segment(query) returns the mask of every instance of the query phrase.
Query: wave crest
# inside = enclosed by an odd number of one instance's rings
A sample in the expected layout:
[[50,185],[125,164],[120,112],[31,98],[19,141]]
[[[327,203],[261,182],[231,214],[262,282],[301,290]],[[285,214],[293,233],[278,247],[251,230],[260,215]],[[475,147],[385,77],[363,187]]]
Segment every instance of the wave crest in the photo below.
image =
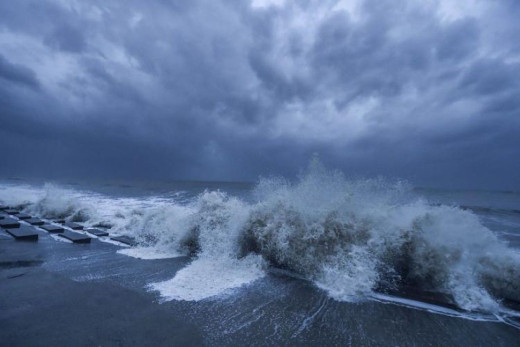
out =
[[[194,255],[194,261],[173,280],[154,287],[176,299],[204,298],[203,271],[208,271],[208,285],[219,290],[207,291],[207,296],[226,289],[225,282],[233,286],[242,285],[260,277],[267,265],[289,270],[311,280],[337,300],[358,300],[375,292],[393,292],[411,288],[445,294],[461,309],[497,312],[503,299],[520,302],[520,255],[500,241],[495,234],[481,224],[478,217],[470,211],[451,206],[431,204],[415,194],[406,182],[390,182],[382,179],[362,180],[348,180],[341,173],[327,170],[315,160],[308,171],[293,183],[280,178],[262,179],[254,190],[255,202],[251,203],[219,191],[206,191],[186,204],[159,198],[134,199],[111,198],[48,186],[26,207],[31,213],[50,218],[65,217],[76,220],[83,220],[90,225],[103,224],[111,227],[111,233],[133,235],[140,244],[139,252]],[[228,281],[209,281],[210,277],[226,270]],[[176,285],[186,288],[197,288],[197,295],[172,289]]]

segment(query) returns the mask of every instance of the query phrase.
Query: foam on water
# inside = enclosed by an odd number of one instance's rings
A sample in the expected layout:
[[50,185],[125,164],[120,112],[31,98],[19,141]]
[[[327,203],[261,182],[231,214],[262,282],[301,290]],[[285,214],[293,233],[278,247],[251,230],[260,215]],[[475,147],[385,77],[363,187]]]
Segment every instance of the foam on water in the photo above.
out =
[[162,249],[155,247],[134,247],[130,248],[127,248],[116,251],[118,253],[133,257],[140,259],[149,260],[162,259],[173,258],[178,257],[183,255],[176,251],[169,249]]
[[27,205],[39,200],[45,195],[45,190],[40,188],[35,187],[25,184],[5,184],[0,186],[0,196],[4,204],[13,207],[15,207]]
[[173,279],[167,281],[151,284],[149,288],[160,292],[164,300],[176,300],[197,301],[216,296],[222,295],[228,293],[231,289],[241,287],[254,281],[264,276],[264,272],[262,269],[263,262],[261,257],[251,255],[240,260],[228,258],[207,258],[203,257],[195,260],[190,264],[178,272]]
[[430,312],[444,315],[454,317],[458,317],[476,321],[500,321],[496,316],[487,314],[471,313],[462,313],[456,310],[432,304],[422,302],[415,300],[403,298],[387,295],[375,293],[370,296],[375,300],[384,303],[398,305],[417,309]]
[[520,302],[520,255],[497,238],[495,234],[483,225],[473,212],[452,206],[433,204],[415,195],[406,183],[381,180],[348,180],[341,173],[327,171],[315,160],[306,174],[293,183],[282,179],[262,179],[255,190],[255,202],[251,203],[219,191],[206,191],[192,200],[180,202],[172,198],[151,197],[143,198],[112,198],[98,194],[48,185],[40,189],[25,187],[1,188],[0,197],[5,203],[24,205],[27,212],[43,217],[83,221],[86,226],[101,225],[109,227],[111,234],[133,236],[140,247],[121,250],[123,254],[145,259],[191,255],[195,260],[169,280],[149,285],[151,289],[159,291],[164,299],[199,300],[218,295],[256,280],[264,275],[266,267],[271,266],[291,271],[313,282],[336,300],[355,301],[373,297],[375,292],[396,291],[405,286],[445,294],[462,310],[496,313],[503,309],[500,302],[503,298]]
[[136,198],[125,198],[109,197],[97,193],[69,188],[47,183],[42,187],[37,187],[24,184],[20,185],[6,184],[0,186],[0,196],[4,204],[14,207],[22,207],[26,213],[53,220],[63,218],[69,221],[84,223],[86,227],[98,225],[111,227],[116,232],[125,228],[129,223],[142,221],[143,211],[156,210],[171,204],[172,200],[158,197]]
[[181,218],[178,224],[185,227],[183,235],[179,239],[187,251],[193,251],[197,248],[198,258],[185,268],[179,271],[172,280],[151,285],[151,289],[160,291],[162,296],[167,299],[188,300],[199,300],[222,294],[229,290],[252,282],[264,275],[262,256],[251,254],[238,260],[240,239],[243,227],[248,222],[250,206],[235,198],[231,198],[220,192],[207,192],[201,196],[191,208],[191,213],[187,215],[176,215]]
[[65,243],[69,243],[72,244],[73,242],[67,239],[65,239],[65,238],[55,234],[50,234],[50,237],[57,241]]

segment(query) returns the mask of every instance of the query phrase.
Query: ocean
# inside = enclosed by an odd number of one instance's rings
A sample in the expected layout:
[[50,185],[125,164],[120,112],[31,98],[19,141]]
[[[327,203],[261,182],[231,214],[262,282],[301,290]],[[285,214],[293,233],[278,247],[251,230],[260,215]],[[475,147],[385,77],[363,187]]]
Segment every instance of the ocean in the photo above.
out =
[[484,344],[519,345],[520,338],[520,193],[511,191],[451,190],[415,187],[407,182],[381,179],[350,179],[339,173],[317,166],[293,180],[264,178],[255,183],[241,182],[53,182],[5,179],[0,182],[0,202],[49,221],[61,218],[108,231],[111,236],[124,235],[135,239],[137,246],[129,247],[102,236],[86,247],[76,248],[52,234],[41,239],[36,247],[44,254],[41,266],[48,271],[61,274],[79,283],[110,283],[142,293],[150,300],[201,329],[205,345],[233,345],[247,343],[253,345],[306,344],[353,345],[439,345]]

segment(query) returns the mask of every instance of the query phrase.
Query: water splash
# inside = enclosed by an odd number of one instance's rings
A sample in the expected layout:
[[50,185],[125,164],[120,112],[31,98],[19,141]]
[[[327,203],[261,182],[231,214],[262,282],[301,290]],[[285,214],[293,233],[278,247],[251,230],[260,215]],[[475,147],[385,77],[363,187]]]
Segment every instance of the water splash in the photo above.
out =
[[[453,206],[433,205],[416,194],[406,182],[379,179],[349,180],[339,172],[327,170],[315,159],[307,171],[294,182],[279,178],[261,179],[254,191],[255,202],[248,202],[220,191],[207,191],[186,203],[158,197],[136,198],[116,198],[49,185],[31,192],[25,187],[22,204],[31,213],[44,217],[61,217],[84,220],[87,225],[103,224],[111,228],[111,233],[131,235],[137,239],[140,247],[127,254],[143,258],[183,255],[191,255],[195,259],[171,280],[150,285],[167,299],[198,300],[217,295],[251,282],[263,276],[268,266],[286,269],[307,278],[338,300],[354,301],[369,297],[375,292],[395,292],[408,287],[445,294],[461,309],[498,312],[503,298],[520,302],[520,255],[500,241],[495,234],[483,226],[474,213]],[[2,189],[0,197],[9,201],[8,190]],[[20,196],[20,188],[11,194]]]

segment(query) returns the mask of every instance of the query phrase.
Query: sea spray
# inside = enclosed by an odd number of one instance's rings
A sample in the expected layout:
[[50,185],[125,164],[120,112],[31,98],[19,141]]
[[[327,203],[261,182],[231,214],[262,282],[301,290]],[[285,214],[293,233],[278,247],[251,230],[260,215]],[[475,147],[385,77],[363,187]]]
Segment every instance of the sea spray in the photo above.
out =
[[[520,301],[520,255],[497,238],[495,234],[482,225],[477,215],[454,206],[434,205],[417,195],[406,182],[392,182],[382,179],[348,180],[341,172],[329,171],[315,160],[306,172],[294,182],[279,178],[261,179],[254,191],[254,202],[248,202],[220,191],[206,191],[189,201],[179,201],[159,197],[119,198],[47,185],[43,190],[25,188],[23,201],[18,201],[31,213],[48,218],[62,216],[71,219],[80,218],[88,225],[104,224],[111,227],[110,233],[132,235],[138,240],[139,248],[133,255],[143,258],[156,258],[162,256],[188,255],[193,257],[192,263],[178,273],[171,280],[150,285],[154,289],[159,290],[165,299],[198,300],[228,292],[233,288],[249,283],[264,275],[267,266],[283,268],[311,280],[335,299],[348,301],[361,300],[376,292],[396,292],[403,288],[415,287],[419,290],[443,293],[462,309],[495,312],[500,309],[501,299]],[[7,196],[5,188],[0,198],[8,200]]]
[[200,300],[209,297],[223,294],[234,288],[239,287],[252,282],[264,275],[263,269],[264,263],[260,255],[250,254],[239,259],[240,241],[244,226],[249,222],[250,206],[238,199],[217,191],[202,194],[193,208],[194,213],[186,219],[179,223],[184,226],[185,233],[181,243],[188,250],[194,251],[192,244],[195,243],[197,252],[195,260],[185,268],[179,271],[173,279],[164,282],[152,284],[150,288],[160,291],[164,298],[182,300]]
[[95,219],[98,212],[96,210],[94,206],[91,206],[83,201],[81,193],[71,189],[66,189],[54,184],[44,184],[44,193],[35,203],[28,206],[27,211],[32,214],[51,219],[57,219],[66,218],[71,221],[76,222],[82,222]]
[[520,290],[520,256],[507,247],[489,230],[481,225],[476,215],[452,206],[432,206],[422,199],[412,195],[406,185],[401,182],[392,184],[381,180],[345,180],[341,174],[318,168],[310,171],[294,184],[281,181],[261,183],[258,188],[263,199],[252,208],[249,225],[245,228],[248,242],[253,245],[251,251],[261,254],[273,264],[290,269],[312,280],[338,300],[357,300],[375,290],[383,291],[413,285],[422,290],[436,291],[450,295],[460,308],[470,310],[497,311],[499,299],[505,296],[518,302]]

